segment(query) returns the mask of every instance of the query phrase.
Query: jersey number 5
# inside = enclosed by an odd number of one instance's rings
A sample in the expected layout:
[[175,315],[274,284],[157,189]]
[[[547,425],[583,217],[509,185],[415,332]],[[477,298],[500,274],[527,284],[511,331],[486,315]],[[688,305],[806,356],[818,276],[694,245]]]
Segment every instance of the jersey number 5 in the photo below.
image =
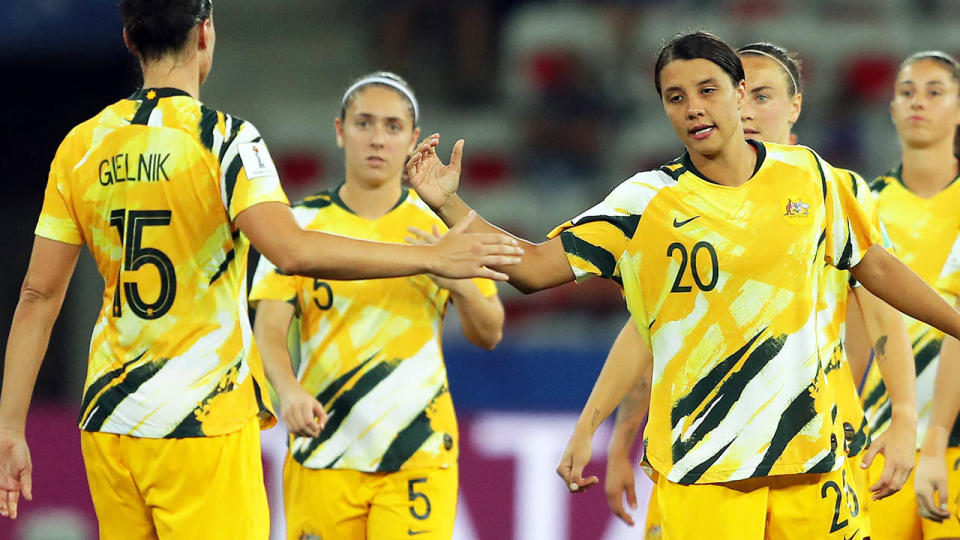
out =
[[[113,316],[118,317],[122,314],[120,294],[121,283],[128,306],[141,319],[155,319],[164,315],[172,306],[176,293],[176,277],[173,264],[168,256],[159,249],[141,246],[143,227],[169,225],[171,220],[171,210],[136,210],[116,209],[110,213],[110,225],[116,228],[120,236],[124,254],[123,263],[119,272],[113,306]],[[123,271],[136,271],[145,265],[154,265],[160,275],[160,291],[155,303],[146,303],[140,295],[138,285],[134,282],[121,282],[120,277]]]
[[[679,268],[670,292],[689,292],[693,290],[691,286],[682,284],[688,261],[693,281],[701,291],[711,291],[717,284],[719,278],[718,257],[715,249],[709,242],[701,241],[695,244],[688,254],[687,247],[678,242],[671,243],[667,249],[667,257],[672,258],[675,251],[679,251],[681,258]],[[711,266],[709,282],[704,282],[698,269],[698,256],[702,250],[706,250],[710,258]]]

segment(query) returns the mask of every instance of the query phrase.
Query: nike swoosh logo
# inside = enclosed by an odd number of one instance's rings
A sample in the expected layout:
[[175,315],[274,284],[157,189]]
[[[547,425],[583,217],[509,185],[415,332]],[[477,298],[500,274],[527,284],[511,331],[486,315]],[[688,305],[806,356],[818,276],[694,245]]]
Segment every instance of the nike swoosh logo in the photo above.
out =
[[424,534],[431,532],[430,530],[421,530],[415,531],[410,528],[408,528],[407,534],[411,536],[417,535]]
[[851,536],[848,537],[844,536],[844,540],[854,540],[857,536],[859,532],[859,529],[858,529],[852,533]]
[[673,221],[673,226],[676,228],[682,227],[684,225],[696,219],[701,216],[698,215],[683,221],[679,221],[675,217]]

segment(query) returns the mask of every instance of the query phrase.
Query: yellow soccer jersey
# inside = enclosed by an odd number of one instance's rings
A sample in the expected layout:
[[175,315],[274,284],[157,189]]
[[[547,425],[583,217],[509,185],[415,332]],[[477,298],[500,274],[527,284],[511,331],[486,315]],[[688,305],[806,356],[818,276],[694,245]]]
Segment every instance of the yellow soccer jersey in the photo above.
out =
[[[441,350],[441,326],[450,292],[440,288],[426,275],[398,278],[357,281],[324,281],[281,274],[269,261],[260,258],[250,296],[251,303],[265,299],[292,302],[300,317],[300,364],[297,376],[302,386],[323,404],[330,417],[319,438],[290,437],[290,453],[300,464],[313,469],[348,469],[368,472],[444,466],[456,463],[458,452],[458,432]],[[334,190],[304,200],[293,207],[296,218],[303,228],[380,242],[403,243],[409,225],[428,231],[435,224],[445,232],[442,222],[412,190],[404,189],[401,199],[390,212],[375,221],[358,216],[345,205]],[[474,280],[487,297],[497,294],[494,282],[487,280]]]
[[[818,315],[818,323],[822,337],[821,352],[827,381],[836,397],[838,409],[838,419],[846,435],[851,437],[847,445],[847,455],[852,457],[860,453],[870,442],[865,415],[851,370],[846,358],[844,346],[846,314],[851,287],[855,282],[847,271],[825,264],[823,275],[824,281]],[[885,239],[886,235],[878,217],[875,200],[867,184],[860,175],[852,171],[838,169],[838,181],[846,182],[866,215]],[[884,239],[885,246],[889,243]]]
[[757,167],[751,180],[736,189],[711,182],[696,170],[687,154],[658,170],[638,174],[620,185],[603,202],[549,233],[560,235],[577,278],[595,274],[621,282],[631,314],[654,357],[649,419],[644,435],[647,461],[670,481],[681,484],[723,482],[770,475],[829,472],[838,468],[843,460],[834,397],[826,383],[818,348],[817,310],[824,259],[842,270],[855,265],[879,236],[836,171],[808,148],[751,142],[757,150]]
[[152,438],[213,436],[241,430],[259,410],[267,423],[272,419],[262,391],[263,367],[252,341],[246,305],[246,265],[249,242],[231,223],[240,212],[263,201],[286,202],[276,171],[255,126],[236,117],[210,109],[178,89],[145,89],[104,109],[98,115],[74,128],[61,144],[53,161],[36,234],[47,239],[88,246],[105,281],[102,306],[91,340],[88,371],[79,424],[85,430]]
[[[916,196],[904,185],[899,168],[875,180],[872,187],[876,196],[879,214],[900,259],[953,305],[960,294],[960,215],[957,211],[960,206],[960,182],[955,181],[933,197],[926,199]],[[905,316],[905,322],[914,352],[917,381],[916,395],[918,418],[917,445],[923,441],[929,422],[943,333],[925,324]],[[891,404],[875,361],[868,366],[861,394],[871,431],[876,437],[888,427],[891,417]],[[950,446],[960,446],[960,426],[955,425],[949,441]]]

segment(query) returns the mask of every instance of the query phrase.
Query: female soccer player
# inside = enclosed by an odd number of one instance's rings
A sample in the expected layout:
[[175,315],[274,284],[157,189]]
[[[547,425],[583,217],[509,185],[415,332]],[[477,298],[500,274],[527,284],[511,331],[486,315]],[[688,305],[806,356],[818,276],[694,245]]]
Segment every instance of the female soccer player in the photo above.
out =
[[[284,470],[284,500],[288,538],[334,538],[348,540],[406,538],[449,539],[453,533],[458,487],[458,433],[441,350],[441,329],[448,299],[459,312],[465,336],[476,345],[490,349],[499,342],[505,314],[492,280],[453,280],[426,275],[403,278],[349,282],[318,280],[281,274],[270,261],[260,260],[249,300],[258,304],[254,333],[270,380],[279,395],[281,414],[292,434]],[[405,161],[419,140],[419,108],[413,92],[404,80],[392,73],[378,72],[360,78],[345,92],[335,126],[338,145],[344,149],[346,172],[344,183],[293,206],[298,222],[308,229],[385,242],[402,242],[410,226],[423,241],[432,242],[443,223],[410,188],[401,185]],[[287,347],[288,330],[295,313],[300,317],[300,366],[295,377]]]
[[[898,255],[948,302],[956,302],[960,295],[959,256],[957,210],[960,206],[960,185],[958,181],[958,133],[960,125],[960,65],[953,57],[939,51],[925,51],[910,56],[900,65],[890,109],[902,146],[902,163],[891,172],[878,178],[873,185],[880,215]],[[915,356],[917,406],[919,417],[916,492],[911,483],[897,495],[875,504],[871,511],[874,539],[881,540],[960,538],[960,523],[949,515],[953,509],[940,504],[956,500],[960,489],[960,425],[956,425],[956,387],[960,365],[957,342],[923,322],[907,319],[907,326]],[[862,396],[872,432],[881,434],[890,423],[889,397],[872,364],[867,371]],[[871,479],[879,475],[878,462],[869,470]],[[938,503],[934,504],[933,491],[938,491]]]
[[263,371],[246,315],[245,275],[249,241],[285,272],[340,279],[438,273],[454,277],[497,276],[481,266],[516,259],[513,239],[452,235],[431,246],[381,245],[300,229],[291,213],[266,147],[253,124],[201,105],[197,94],[211,67],[215,40],[211,0],[147,1],[121,1],[125,41],[142,67],[143,88],[70,131],[53,160],[30,263],[10,331],[0,409],[0,514],[17,517],[19,493],[31,499],[31,463],[24,435],[25,417],[35,378],[81,246],[87,244],[105,281],[103,305],[93,333],[80,419],[82,450],[102,538],[266,538],[269,526],[259,447],[258,417],[268,423],[273,417],[264,397]]
[[[525,253],[520,264],[506,270],[513,285],[528,293],[588,275],[601,275],[621,282],[636,328],[654,356],[646,458],[658,473],[657,487],[666,538],[843,538],[864,527],[843,505],[842,433],[832,414],[834,400],[820,365],[815,327],[823,261],[850,271],[866,288],[899,309],[960,336],[960,314],[899,261],[875,244],[881,237],[857,203],[843,176],[807,148],[745,141],[739,113],[746,95],[742,64],[734,50],[712,35],[698,32],[679,36],[662,48],[655,67],[656,86],[669,120],[688,151],[679,159],[655,171],[642,172],[619,186],[601,203],[554,230],[545,244],[522,243]],[[407,165],[412,185],[448,224],[457,221],[471,210],[456,194],[463,142],[456,143],[449,167],[436,158],[437,135],[422,143]],[[617,381],[613,392],[591,395],[589,420],[575,432],[574,451],[558,468],[569,484],[579,484],[589,452],[592,429],[615,408],[632,381]],[[480,219],[470,225],[476,231],[499,230]]]
[[[849,483],[855,488],[848,503],[864,512],[867,508],[872,490],[879,499],[901,489],[913,465],[913,446],[916,430],[912,352],[900,314],[861,287],[849,287],[849,274],[827,265],[824,270],[825,288],[821,297],[820,350],[828,383],[836,394],[839,421],[846,434],[846,457],[851,460]],[[779,144],[792,144],[796,142],[791,130],[801,113],[803,84],[799,58],[780,47],[769,43],[754,43],[737,49],[744,67],[747,94],[741,117],[746,137]],[[848,301],[865,314],[868,329],[858,328],[870,334],[871,343],[882,342],[883,355],[880,364],[893,396],[895,414],[892,428],[871,444],[869,451],[864,452],[868,437],[864,414],[845,352],[843,338]],[[605,485],[608,502],[613,512],[631,525],[633,520],[623,509],[622,496],[624,492],[635,508],[634,473],[628,453],[646,414],[646,407],[636,407],[649,402],[649,396],[638,395],[641,391],[649,393],[649,360],[642,363],[644,378],[631,391],[619,407],[608,456]],[[876,222],[875,203],[866,184],[859,175],[846,170],[848,183],[867,214]],[[637,346],[628,341],[636,332],[625,328],[614,344],[608,362],[635,361]],[[865,458],[868,464],[878,452],[886,457],[885,475],[871,487],[868,483],[866,470],[859,465]],[[659,515],[654,492],[647,511],[647,538],[659,538]]]

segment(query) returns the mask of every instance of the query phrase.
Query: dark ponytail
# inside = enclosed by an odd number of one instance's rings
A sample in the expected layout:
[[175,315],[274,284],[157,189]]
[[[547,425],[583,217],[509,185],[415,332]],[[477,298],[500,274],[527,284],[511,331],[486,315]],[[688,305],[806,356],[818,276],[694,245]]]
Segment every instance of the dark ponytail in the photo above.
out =
[[120,0],[120,9],[124,27],[135,52],[143,61],[156,60],[169,53],[179,51],[183,46],[191,30],[200,22],[210,17],[212,10],[212,0]]

